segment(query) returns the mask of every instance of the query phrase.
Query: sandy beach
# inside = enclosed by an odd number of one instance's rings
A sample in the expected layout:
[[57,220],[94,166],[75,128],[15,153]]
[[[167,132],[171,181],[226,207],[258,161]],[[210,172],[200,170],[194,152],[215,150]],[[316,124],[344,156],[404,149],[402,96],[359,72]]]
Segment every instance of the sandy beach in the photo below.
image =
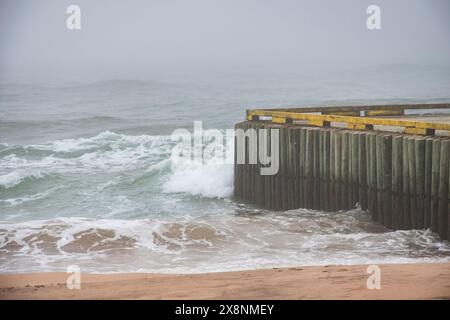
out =
[[366,285],[369,276],[366,265],[305,267],[272,269],[185,275],[147,274],[143,273],[115,274],[81,274],[81,288],[77,290],[69,290],[66,286],[67,273],[41,273],[0,275],[0,299],[450,299],[450,263],[434,263],[432,264],[403,264],[381,265],[381,288],[369,290]]

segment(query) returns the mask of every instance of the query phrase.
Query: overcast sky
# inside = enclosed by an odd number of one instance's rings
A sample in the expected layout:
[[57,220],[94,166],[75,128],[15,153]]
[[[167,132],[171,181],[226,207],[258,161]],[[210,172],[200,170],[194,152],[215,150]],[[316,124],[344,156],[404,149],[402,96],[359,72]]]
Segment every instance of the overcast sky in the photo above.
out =
[[[313,69],[343,68],[394,63],[435,64],[450,65],[450,0],[402,0],[374,1],[356,0],[328,1],[308,0],[131,0],[123,1],[101,0],[39,0],[0,0],[0,80],[5,81],[31,77],[35,79],[51,77],[66,79],[85,78],[93,79],[116,78],[150,78],[155,74],[169,72],[238,71],[242,72],[299,71]],[[370,31],[366,28],[366,9],[371,3],[381,6],[382,30]],[[66,28],[66,9],[71,3],[81,7],[81,30],[71,31]]]

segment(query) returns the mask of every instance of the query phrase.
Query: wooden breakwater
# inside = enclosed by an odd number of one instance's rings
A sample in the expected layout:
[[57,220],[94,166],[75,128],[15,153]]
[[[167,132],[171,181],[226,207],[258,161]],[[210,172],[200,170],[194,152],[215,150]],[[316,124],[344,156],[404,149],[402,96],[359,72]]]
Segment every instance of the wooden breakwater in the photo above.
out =
[[[354,208],[357,203],[371,215],[374,220],[391,229],[420,229],[429,228],[443,239],[449,239],[450,233],[450,138],[431,135],[427,136],[369,130],[358,130],[325,126],[314,126],[314,124],[297,124],[290,120],[277,117],[276,121],[259,119],[252,115],[252,120],[236,124],[236,129],[241,129],[245,132],[249,129],[253,129],[257,132],[256,139],[261,140],[258,132],[265,128],[270,142],[271,129],[278,129],[279,137],[279,169],[275,175],[262,175],[260,168],[267,166],[257,162],[252,164],[249,160],[255,153],[259,154],[262,146],[270,154],[271,145],[253,141],[246,136],[243,144],[236,143],[236,148],[241,148],[244,153],[245,163],[235,163],[234,182],[234,196],[271,210],[286,210],[298,208],[304,208],[328,211],[346,210]],[[425,128],[422,133],[430,133],[430,128]],[[250,143],[256,143],[255,149],[251,147]]]

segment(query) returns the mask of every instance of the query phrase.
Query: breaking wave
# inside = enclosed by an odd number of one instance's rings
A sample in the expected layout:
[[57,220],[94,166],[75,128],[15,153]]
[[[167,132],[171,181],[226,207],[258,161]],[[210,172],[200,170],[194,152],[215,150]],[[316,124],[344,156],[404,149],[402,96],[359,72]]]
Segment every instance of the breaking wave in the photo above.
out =
[[159,180],[166,181],[164,185],[164,192],[180,192],[207,197],[231,197],[233,187],[232,174],[232,165],[201,163],[171,163],[171,151],[175,144],[169,136],[157,136],[145,135],[135,136],[115,133],[107,131],[90,138],[85,138],[58,140],[40,144],[21,146],[4,144],[0,150],[0,188],[8,189],[16,187],[21,184],[35,185],[36,189],[47,176],[56,175],[61,177],[80,174],[90,175],[100,173],[121,173],[136,170],[144,170],[151,171],[159,168],[158,174],[163,175]]

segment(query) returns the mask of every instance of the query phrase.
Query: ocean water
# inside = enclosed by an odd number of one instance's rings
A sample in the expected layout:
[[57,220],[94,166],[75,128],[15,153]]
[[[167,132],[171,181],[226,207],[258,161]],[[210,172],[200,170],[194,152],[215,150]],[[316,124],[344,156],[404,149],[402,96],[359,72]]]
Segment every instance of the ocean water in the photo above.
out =
[[359,209],[328,213],[302,209],[279,212],[263,210],[233,199],[233,166],[229,164],[195,163],[176,163],[170,156],[175,145],[170,136],[174,129],[184,128],[192,131],[193,121],[201,120],[206,131],[216,129],[224,131],[243,119],[247,108],[382,103],[450,102],[450,70],[436,67],[389,66],[383,68],[317,75],[268,75],[251,77],[225,76],[167,79],[155,81],[110,80],[87,83],[0,83],[0,272],[65,271],[68,265],[77,265],[85,272],[177,272],[188,273],[308,265],[407,262],[450,261],[450,244],[439,240],[437,235],[428,230],[392,231],[370,221],[369,214]]

